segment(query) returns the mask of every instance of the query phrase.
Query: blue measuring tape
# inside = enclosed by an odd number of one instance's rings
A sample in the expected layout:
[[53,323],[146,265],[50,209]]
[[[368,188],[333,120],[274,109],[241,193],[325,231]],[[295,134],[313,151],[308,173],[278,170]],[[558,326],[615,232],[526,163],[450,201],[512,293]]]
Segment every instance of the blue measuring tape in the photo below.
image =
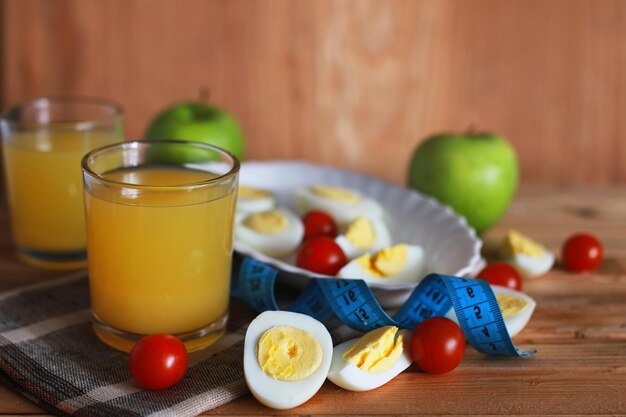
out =
[[[508,332],[496,298],[489,284],[482,280],[435,274],[430,274],[419,283],[403,306],[391,318],[381,307],[364,280],[327,278],[311,278],[309,284],[290,306],[283,309],[309,315],[320,321],[324,321],[334,314],[347,326],[360,331],[368,331],[387,325],[391,325],[412,330],[428,317],[444,316],[453,307],[460,326],[468,343],[478,351],[485,354],[527,358],[532,356],[536,351],[515,347]],[[274,287],[278,276],[292,274],[235,252],[233,263],[233,281],[232,294],[247,301],[251,308],[258,312],[269,310],[280,310],[275,298]]]

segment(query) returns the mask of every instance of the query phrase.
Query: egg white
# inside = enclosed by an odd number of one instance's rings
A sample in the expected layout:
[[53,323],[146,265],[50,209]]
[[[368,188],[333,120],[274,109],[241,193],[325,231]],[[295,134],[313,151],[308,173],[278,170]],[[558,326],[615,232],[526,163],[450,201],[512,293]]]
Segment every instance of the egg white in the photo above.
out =
[[[516,291],[509,288],[493,285],[492,288],[495,294],[516,296],[522,298],[527,301],[528,305],[523,311],[504,319],[506,327],[510,336],[513,337],[520,333],[527,324],[531,317],[536,306],[536,301],[523,292]],[[454,321],[458,324],[458,319],[453,308],[446,314],[446,317]]]
[[383,219],[378,217],[368,218],[374,230],[375,236],[375,242],[371,247],[363,249],[354,246],[343,233],[335,238],[335,242],[341,247],[348,259],[353,259],[362,255],[368,252],[373,253],[387,247],[391,246],[392,242],[390,232]]
[[338,272],[337,277],[341,278],[362,279],[368,283],[373,283],[385,285],[393,285],[419,282],[423,278],[424,264],[424,251],[420,246],[414,245],[408,245],[408,251],[405,265],[402,271],[395,275],[387,277],[379,277],[371,275],[358,264],[356,260],[352,260],[347,264]]
[[397,333],[403,335],[403,352],[391,368],[385,371],[378,373],[371,373],[360,369],[352,363],[347,361],[342,357],[344,353],[359,340],[358,338],[350,340],[340,344],[333,349],[332,361],[328,375],[328,379],[340,387],[352,391],[368,391],[380,387],[388,382],[410,366],[412,362],[409,349],[411,334],[408,330],[401,330]]
[[[268,407],[276,409],[289,409],[300,405],[307,401],[317,392],[324,382],[328,374],[333,354],[332,339],[326,327],[320,322],[307,315],[283,311],[266,311],[255,318],[250,324],[246,333],[244,345],[244,370],[246,383],[254,397],[260,402]],[[257,346],[260,338],[264,332],[275,326],[289,326],[300,329],[309,333],[319,342],[322,350],[322,359],[319,368],[312,374],[306,378],[296,381],[283,381],[272,378],[264,372],[258,362],[257,355]]]
[[268,234],[260,233],[246,226],[243,222],[250,213],[236,216],[235,238],[238,242],[250,247],[268,256],[275,257],[282,257],[294,252],[302,240],[304,233],[304,227],[301,219],[289,210],[284,208],[275,209],[286,217],[288,224],[284,229],[274,234]]
[[546,250],[539,256],[532,256],[522,253],[516,253],[511,257],[506,259],[506,262],[514,266],[524,278],[535,278],[549,271],[553,266],[555,261],[555,257],[553,253]]
[[325,212],[333,218],[337,223],[339,227],[343,227],[361,215],[365,215],[369,218],[383,217],[384,212],[382,206],[374,200],[365,196],[358,191],[344,187],[340,187],[359,196],[359,201],[354,203],[348,203],[324,197],[313,192],[310,187],[301,187],[294,190],[293,195],[293,201],[297,212],[301,215],[313,210],[319,210]]

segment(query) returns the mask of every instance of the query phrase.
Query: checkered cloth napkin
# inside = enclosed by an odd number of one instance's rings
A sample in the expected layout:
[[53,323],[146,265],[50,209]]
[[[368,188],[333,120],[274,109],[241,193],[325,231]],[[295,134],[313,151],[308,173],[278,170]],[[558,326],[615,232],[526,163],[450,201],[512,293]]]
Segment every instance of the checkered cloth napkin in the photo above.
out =
[[[81,272],[62,278],[0,294],[0,382],[21,393],[44,409],[59,415],[86,416],[193,416],[222,405],[248,393],[243,372],[243,341],[246,326],[255,315],[239,301],[232,302],[228,331],[223,338],[203,351],[191,354],[189,368],[183,379],[171,388],[160,391],[145,391],[133,382],[127,367],[127,355],[107,347],[93,333],[90,321],[88,282],[86,272]],[[337,322],[329,324],[334,328],[333,337],[336,342],[351,336],[351,331]]]
[[234,315],[227,333],[218,343],[202,352],[190,355],[190,366],[184,378],[175,386],[163,391],[144,391],[132,381],[127,365],[127,355],[109,348],[97,339],[92,330],[90,320],[88,282],[85,271],[61,279],[0,294],[0,375],[0,379],[9,386],[19,391],[48,411],[62,415],[91,416],[162,416],[169,415],[184,416],[195,415],[223,404],[247,393],[242,364],[245,324],[250,318]]

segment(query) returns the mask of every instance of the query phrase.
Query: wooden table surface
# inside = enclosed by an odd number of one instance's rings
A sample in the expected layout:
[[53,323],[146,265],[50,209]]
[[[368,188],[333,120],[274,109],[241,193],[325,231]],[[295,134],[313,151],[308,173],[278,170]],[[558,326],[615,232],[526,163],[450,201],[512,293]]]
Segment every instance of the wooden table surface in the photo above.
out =
[[[432,376],[421,373],[412,367],[385,386],[366,393],[345,392],[328,381],[315,397],[300,407],[282,412],[262,407],[250,395],[206,413],[210,415],[399,415],[413,414],[546,415],[573,415],[626,414],[626,189],[586,189],[570,190],[526,188],[521,190],[505,218],[485,236],[486,247],[500,239],[507,229],[515,228],[542,242],[555,252],[570,233],[589,230],[601,239],[605,248],[605,258],[598,270],[587,274],[576,274],[565,271],[558,266],[540,279],[525,282],[525,291],[537,300],[538,306],[528,326],[515,340],[516,345],[538,349],[536,356],[528,360],[485,357],[468,347],[464,361],[456,370],[446,375]],[[12,254],[5,204],[0,210],[0,291],[61,274],[57,272],[42,272],[20,265]],[[26,399],[4,387],[0,387],[0,415],[41,415],[46,413]]]

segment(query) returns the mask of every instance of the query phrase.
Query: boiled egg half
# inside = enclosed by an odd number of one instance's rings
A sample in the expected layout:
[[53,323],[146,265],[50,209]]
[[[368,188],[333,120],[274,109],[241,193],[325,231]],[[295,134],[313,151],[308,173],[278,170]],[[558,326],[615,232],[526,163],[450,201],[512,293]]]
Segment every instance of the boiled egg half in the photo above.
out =
[[311,398],[323,384],[328,374],[333,353],[332,339],[324,325],[320,322],[307,315],[283,311],[266,311],[255,318],[250,324],[246,333],[244,345],[244,370],[246,382],[251,392],[258,401],[269,407],[277,409],[289,409],[302,404]]
[[276,199],[273,193],[264,189],[240,185],[238,189],[236,208],[237,213],[249,213],[267,211],[272,210],[276,205]]
[[[495,285],[491,287],[494,292],[498,303],[507,329],[510,336],[513,337],[520,333],[527,324],[531,317],[536,306],[536,302],[527,294],[504,287]],[[458,319],[453,308],[445,316],[458,323]]]
[[335,238],[336,243],[340,246],[348,259],[353,259],[368,252],[376,252],[391,245],[391,235],[383,219],[378,217],[372,218],[371,219],[365,216],[359,216],[348,225],[344,233]]
[[421,280],[424,267],[424,251],[420,246],[404,244],[397,245],[385,248],[373,254],[367,253],[351,261],[338,272],[337,277],[342,278],[362,279],[368,283],[374,283],[388,285],[415,283]]
[[235,239],[239,242],[244,244],[268,256],[277,257],[283,257],[293,252],[301,242],[304,234],[304,228],[301,219],[296,215],[287,209],[283,208],[277,208],[272,210],[259,212],[250,213],[238,219],[235,229]]
[[366,391],[382,386],[409,367],[412,361],[409,351],[410,332],[403,330],[398,331],[397,326],[386,326],[369,332],[360,338],[347,341],[334,348],[331,366],[328,375],[328,379],[337,385],[347,390],[356,391]]
[[500,254],[505,261],[513,265],[520,273],[525,278],[535,278],[545,273],[551,269],[555,261],[555,256],[542,245],[514,230],[509,230],[499,249]]
[[324,185],[315,185],[307,187],[296,188],[293,193],[294,205],[299,214],[303,215],[312,210],[320,210],[325,212],[331,216],[337,223],[340,227],[344,227],[350,222],[362,215],[372,218],[383,216],[383,210],[381,205],[374,200],[363,195],[359,192],[352,189],[334,186]]

